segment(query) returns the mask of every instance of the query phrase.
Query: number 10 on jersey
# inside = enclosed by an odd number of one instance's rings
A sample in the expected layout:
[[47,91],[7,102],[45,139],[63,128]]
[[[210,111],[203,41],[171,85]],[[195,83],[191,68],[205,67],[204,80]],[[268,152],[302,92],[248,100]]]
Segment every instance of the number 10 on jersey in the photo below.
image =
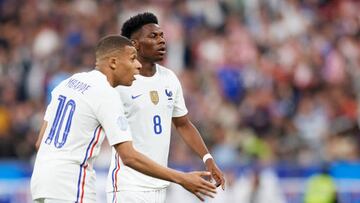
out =
[[[45,141],[45,143],[50,145],[55,137],[55,139],[54,144],[56,148],[62,148],[65,143],[71,126],[72,120],[76,105],[74,100],[71,99],[66,102],[66,97],[62,95],[58,96],[59,103],[53,123],[48,136]],[[62,137],[61,141],[59,141],[60,133],[65,117],[68,111],[69,109],[70,111],[67,118],[64,131]]]

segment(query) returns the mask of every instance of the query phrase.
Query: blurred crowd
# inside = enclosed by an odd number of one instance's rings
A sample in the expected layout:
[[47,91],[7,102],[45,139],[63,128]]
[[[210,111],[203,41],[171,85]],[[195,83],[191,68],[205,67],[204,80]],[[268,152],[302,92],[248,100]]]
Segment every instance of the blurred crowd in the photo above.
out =
[[[35,154],[34,146],[50,92],[55,85],[73,73],[92,69],[94,65],[94,47],[99,38],[108,34],[120,33],[122,24],[127,18],[140,12],[151,11],[157,15],[167,41],[167,57],[163,64],[177,73],[180,79],[191,119],[201,132],[212,153],[223,168],[230,168],[237,164],[251,163],[254,159],[262,164],[289,163],[304,166],[324,161],[343,160],[358,160],[360,156],[360,137],[358,125],[358,112],[360,85],[360,2],[355,0],[144,0],[112,1],[108,0],[0,0],[0,158],[13,158],[27,160]],[[200,161],[180,140],[179,136],[173,136],[170,160],[173,165],[190,165]]]

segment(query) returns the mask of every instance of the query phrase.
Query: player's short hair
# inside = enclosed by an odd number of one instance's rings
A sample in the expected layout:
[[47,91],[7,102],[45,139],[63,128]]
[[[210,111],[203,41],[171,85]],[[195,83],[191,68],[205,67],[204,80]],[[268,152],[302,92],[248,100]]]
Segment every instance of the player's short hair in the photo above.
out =
[[156,16],[152,13],[148,12],[145,12],[132,17],[126,21],[125,22],[122,27],[121,31],[121,35],[126,37],[130,39],[133,33],[140,29],[143,26],[147,24],[158,24],[158,20]]
[[119,51],[126,46],[133,46],[130,40],[125,37],[118,35],[110,35],[103,37],[98,43],[95,50],[95,54],[97,59],[107,54],[115,51]]

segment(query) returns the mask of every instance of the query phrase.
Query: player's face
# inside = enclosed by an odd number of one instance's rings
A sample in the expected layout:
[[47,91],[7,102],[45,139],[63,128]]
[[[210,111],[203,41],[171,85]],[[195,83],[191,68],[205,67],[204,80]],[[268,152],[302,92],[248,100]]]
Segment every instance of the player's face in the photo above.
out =
[[125,46],[123,51],[120,52],[117,63],[116,64],[115,75],[118,85],[130,86],[135,79],[134,75],[139,74],[139,71],[141,67],[141,65],[137,58],[137,52],[134,46]]
[[145,24],[141,29],[140,35],[138,39],[137,38],[138,44],[138,54],[139,56],[152,62],[155,62],[163,60],[165,56],[166,52],[166,48],[165,43],[164,34],[159,25],[155,24]]

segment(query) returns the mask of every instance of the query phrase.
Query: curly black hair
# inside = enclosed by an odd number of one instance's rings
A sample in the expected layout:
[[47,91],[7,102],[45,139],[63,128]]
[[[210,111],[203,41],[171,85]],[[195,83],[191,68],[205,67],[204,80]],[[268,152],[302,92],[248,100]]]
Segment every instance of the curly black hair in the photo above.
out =
[[147,24],[153,24],[151,23],[158,24],[158,20],[156,16],[152,13],[148,12],[145,12],[132,17],[125,22],[122,27],[121,31],[121,35],[126,37],[130,39],[132,34],[138,30],[143,26]]

